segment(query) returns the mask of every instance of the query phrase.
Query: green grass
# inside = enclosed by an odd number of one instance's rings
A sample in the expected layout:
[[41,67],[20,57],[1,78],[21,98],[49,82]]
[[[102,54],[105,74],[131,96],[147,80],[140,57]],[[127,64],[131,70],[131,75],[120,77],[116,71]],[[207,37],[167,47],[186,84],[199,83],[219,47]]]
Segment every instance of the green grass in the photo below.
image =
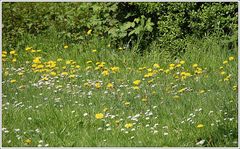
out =
[[[64,50],[65,41],[57,38],[57,33],[48,35],[40,35],[36,37],[27,36],[16,49],[17,53],[17,62],[11,62],[13,56],[9,54],[10,49],[3,49],[8,51],[7,58],[3,65],[3,118],[3,146],[66,146],[70,147],[75,146],[175,146],[237,146],[237,90],[232,88],[237,85],[237,49],[231,50],[227,49],[218,38],[210,37],[199,41],[195,40],[189,42],[186,53],[176,60],[168,58],[167,53],[158,51],[151,46],[152,52],[146,52],[142,55],[130,50],[121,50],[108,47],[109,40],[95,39],[76,45],[68,44],[68,48]],[[55,67],[46,72],[36,72],[32,69],[33,59],[38,56],[42,57],[40,62],[55,61],[60,57],[64,61],[57,61]],[[96,70],[96,62],[106,62],[104,67],[110,72],[109,76],[102,76],[102,69]],[[77,63],[72,66],[81,65],[80,69],[74,67],[74,72],[70,72],[71,65],[67,65],[65,60],[72,60]],[[175,75],[182,72],[188,72],[192,75],[184,79],[175,78]],[[180,66],[166,73],[170,63],[178,65],[181,60],[186,62]],[[156,74],[149,78],[143,78],[150,67]],[[138,91],[132,88],[134,80],[141,80]],[[196,69],[191,66],[196,63],[203,70],[198,74],[193,73]],[[24,51],[27,46],[32,46],[34,50],[43,50],[35,53]],[[109,69],[114,66],[119,67],[119,72],[114,73]],[[94,117],[98,113],[104,114],[104,119],[98,119]],[[223,65],[223,61],[228,60],[232,55],[235,59]],[[96,81],[100,81],[102,85],[98,90],[95,86]],[[57,72],[58,77],[48,76],[53,71]],[[113,89],[108,89],[107,84],[113,81]],[[68,72],[68,75],[63,77],[59,76],[64,71]],[[127,123],[133,124],[132,128],[124,128]],[[202,145],[196,145],[200,140],[206,140]],[[48,80],[40,80],[45,73]],[[161,68],[154,68],[153,64],[159,64]],[[68,78],[70,74],[75,74],[76,78]],[[232,75],[229,80],[224,80],[228,75]],[[200,124],[204,124],[203,128],[196,128]],[[182,94],[178,91],[186,87]],[[136,115],[140,116],[134,119],[129,118]],[[29,144],[25,143],[27,139],[31,140]],[[139,67],[147,67],[140,71]],[[87,66],[93,67],[86,71]],[[220,75],[223,70],[226,75]],[[17,75],[20,71],[24,75]],[[11,84],[10,80],[17,80]],[[87,64],[90,59],[93,63]],[[93,53],[93,48],[98,51]],[[62,66],[68,66],[63,70]],[[85,85],[88,81],[89,86]]]

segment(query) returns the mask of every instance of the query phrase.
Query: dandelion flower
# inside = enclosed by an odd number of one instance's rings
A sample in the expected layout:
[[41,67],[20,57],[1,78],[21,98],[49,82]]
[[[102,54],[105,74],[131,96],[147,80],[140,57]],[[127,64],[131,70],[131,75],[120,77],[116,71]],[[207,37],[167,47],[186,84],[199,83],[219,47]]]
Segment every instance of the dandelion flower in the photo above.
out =
[[13,57],[12,62],[16,62],[17,60],[18,59],[14,58]]
[[133,124],[131,123],[127,123],[126,125],[125,123],[125,128],[132,128],[133,126]]
[[11,52],[10,50],[10,55],[13,55],[17,53],[15,52],[17,51],[13,50]]
[[98,90],[101,86],[101,83],[100,82],[96,82],[98,83],[95,83],[95,86]]
[[96,119],[100,119],[104,118],[104,115],[101,113],[97,113],[95,116]]
[[198,64],[193,64],[192,67],[194,68],[198,67]]
[[134,91],[135,90],[139,90],[139,87],[137,86],[133,86]]
[[141,82],[141,80],[136,80],[132,83],[135,85],[139,85]]
[[160,68],[160,65],[158,64],[154,64],[153,67],[156,68]]
[[183,61],[180,61],[180,64],[185,64],[185,61],[181,60]]
[[91,29],[87,31],[87,35],[90,35],[92,31]]
[[199,128],[203,128],[205,126],[203,124],[199,124],[195,127]]
[[30,139],[26,139],[24,142],[24,143],[29,144],[33,143],[32,142],[32,140]]
[[91,51],[94,53],[98,51],[95,49]]
[[52,76],[56,76],[58,74],[55,72],[51,72],[50,75]]
[[42,58],[40,57],[36,57],[33,59],[33,63],[37,64],[41,63],[40,59]]
[[103,76],[108,76],[109,74],[110,73],[106,70],[105,69],[102,73]]
[[66,45],[65,44],[64,49],[67,49],[68,47],[68,45]]
[[227,64],[229,62],[227,61],[223,61],[223,64]]
[[227,73],[223,71],[219,74],[224,75]]
[[126,102],[124,103],[126,106],[130,105],[130,102]]
[[112,89],[113,88],[113,84],[112,83],[108,83],[107,86],[108,89]]
[[230,58],[229,56],[229,61],[233,61],[234,59],[234,57],[232,55]]
[[14,83],[16,82],[16,80],[12,80],[9,82]]
[[116,66],[112,67],[111,66],[111,70],[115,73],[115,72],[119,72],[119,67],[114,67]]

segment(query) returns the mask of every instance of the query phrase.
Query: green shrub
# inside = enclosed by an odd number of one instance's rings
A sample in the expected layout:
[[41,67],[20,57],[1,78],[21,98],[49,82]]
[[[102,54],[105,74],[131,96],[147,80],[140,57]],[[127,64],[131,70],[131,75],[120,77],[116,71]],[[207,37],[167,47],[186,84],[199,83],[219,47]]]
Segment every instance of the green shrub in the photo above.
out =
[[[79,44],[94,37],[106,37],[111,38],[112,44],[118,47],[133,48],[137,50],[145,50],[153,41],[159,43],[160,48],[169,50],[175,53],[184,50],[184,39],[188,36],[193,36],[201,38],[207,35],[216,34],[223,36],[227,35],[232,36],[237,30],[237,3],[233,2],[229,3],[224,2],[210,3],[211,2],[201,3],[192,2],[182,3],[171,2],[165,3],[138,3],[132,2],[124,3],[120,2],[116,3],[9,3],[3,2],[3,47],[13,47],[18,45],[18,42],[25,33],[35,35],[43,33],[51,29],[57,30],[59,37],[64,39],[68,42]],[[92,30],[92,34],[87,34],[88,30]]]

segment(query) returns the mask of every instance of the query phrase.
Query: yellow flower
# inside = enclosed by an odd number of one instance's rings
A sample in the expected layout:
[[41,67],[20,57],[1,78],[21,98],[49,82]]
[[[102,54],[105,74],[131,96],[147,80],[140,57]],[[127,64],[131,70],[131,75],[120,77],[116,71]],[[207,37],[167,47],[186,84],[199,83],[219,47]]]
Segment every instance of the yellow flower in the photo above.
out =
[[130,102],[126,102],[124,103],[125,105],[126,106],[130,105]]
[[228,75],[228,76],[224,78],[224,81],[229,81],[229,80],[231,76],[232,75]]
[[229,61],[233,61],[234,59],[234,57],[232,55],[230,58],[229,56]]
[[54,61],[49,61],[45,63],[47,68],[52,68],[56,67],[56,62]]
[[18,75],[20,76],[24,74],[25,73],[19,72]]
[[98,51],[95,49],[92,50],[93,54],[94,53]]
[[149,72],[149,73],[144,75],[145,78],[148,78],[153,76],[155,74],[151,72]]
[[86,62],[88,64],[93,62],[91,60]]
[[227,73],[223,71],[219,74],[224,75]]
[[179,99],[181,97],[177,95],[176,95],[172,97],[175,99]]
[[186,78],[191,76],[191,74],[187,72],[181,72],[180,74],[182,79],[186,79]]
[[73,75],[69,75],[69,78],[75,78],[77,76]]
[[84,82],[84,86],[90,87],[90,85],[87,81],[85,84]]
[[125,123],[125,128],[132,128],[133,126],[133,124],[131,123],[127,123],[126,125]]
[[58,58],[57,61],[59,61],[59,62],[63,60],[62,58]]
[[113,88],[113,84],[112,83],[108,83],[107,86],[108,89],[112,89]]
[[31,47],[27,47],[26,46],[25,51],[29,51],[33,48]]
[[105,62],[100,62],[102,63],[98,64],[98,68],[97,66],[98,69],[103,68],[104,68]]
[[63,72],[60,74],[64,76],[68,75],[68,72]]
[[149,84],[153,82],[155,80],[152,79],[148,81]]
[[105,113],[108,109],[109,108],[104,108],[103,110]]
[[197,68],[195,71],[195,74],[201,74],[202,73],[202,69],[198,67]]
[[198,67],[198,64],[193,64],[192,67],[194,68]]
[[52,76],[56,76],[58,74],[55,72],[51,72],[50,75]]
[[142,70],[146,69],[146,67],[141,67],[137,70],[143,71]]
[[168,73],[171,71],[168,69],[167,69],[163,72]]
[[41,65],[37,65],[36,68],[40,69],[44,67],[44,65],[40,64]]
[[106,70],[105,69],[102,73],[103,76],[108,76],[109,74],[110,73]]
[[43,77],[42,79],[43,81],[47,81],[49,79],[47,77]]
[[13,57],[12,62],[16,62],[16,60],[18,59],[14,58]]
[[2,54],[2,58],[6,58],[8,56],[6,54]]
[[180,60],[180,64],[184,64],[186,62],[182,60],[181,62]]
[[87,70],[88,70],[92,68],[92,66],[89,66],[84,69]]
[[233,90],[237,90],[237,86],[235,86],[237,85],[233,86]]
[[141,82],[141,80],[136,80],[134,81],[133,82],[134,85],[139,85]]
[[5,76],[8,76],[9,74],[8,70],[7,72],[6,70],[4,73]]
[[33,59],[33,63],[37,64],[41,63],[40,59],[42,58],[40,57],[36,57]]
[[67,49],[68,47],[68,45],[64,45],[64,49]]
[[187,88],[183,88],[179,90],[178,93],[181,93],[185,91],[186,89]]
[[205,126],[203,124],[199,124],[195,127],[199,128],[203,128]]
[[75,68],[79,69],[80,67],[80,65],[76,65]]
[[115,123],[117,125],[119,125],[120,121],[118,120],[116,120]]
[[114,67],[116,66],[112,67],[111,66],[111,70],[115,73],[115,72],[119,72],[119,67]]
[[71,60],[67,60],[66,63],[67,65],[71,64],[72,61]]
[[26,139],[24,142],[24,143],[29,144],[33,143],[32,142],[32,140],[30,139]]
[[156,68],[160,68],[160,65],[158,64],[154,64],[153,67]]
[[37,51],[32,49],[32,50],[29,52],[34,53]]
[[7,55],[7,51],[2,51],[2,54]]
[[227,61],[223,61],[223,64],[227,64],[229,62]]
[[17,53],[15,52],[17,51],[13,50],[11,52],[10,50],[10,55],[13,55]]
[[11,83],[15,83],[17,81],[15,80],[10,80]]
[[142,101],[145,102],[147,101],[147,98],[143,98]]
[[96,119],[100,119],[104,118],[104,115],[101,113],[97,113],[95,116]]
[[177,68],[182,66],[180,65],[182,64],[177,64],[176,66]]
[[174,67],[176,65],[174,64],[170,64],[169,67]]
[[100,82],[96,82],[95,85],[95,86],[98,90],[101,86],[101,83]]
[[135,90],[139,90],[139,87],[137,86],[133,86],[134,91]]
[[87,31],[87,35],[90,35],[92,31],[91,29]]

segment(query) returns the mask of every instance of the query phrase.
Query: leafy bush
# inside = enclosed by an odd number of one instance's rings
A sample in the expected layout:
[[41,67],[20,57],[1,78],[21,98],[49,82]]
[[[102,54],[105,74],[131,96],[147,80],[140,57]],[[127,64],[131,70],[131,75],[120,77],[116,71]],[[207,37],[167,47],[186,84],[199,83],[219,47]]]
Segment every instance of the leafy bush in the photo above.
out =
[[118,47],[133,48],[143,50],[147,48],[153,41],[159,43],[160,48],[169,50],[175,53],[184,50],[184,39],[188,36],[194,36],[200,38],[204,36],[212,34],[225,35],[233,35],[237,30],[237,3],[233,2],[229,3],[217,2],[219,3],[197,3],[195,2],[181,3],[170,2],[166,3],[135,3],[131,2],[127,3],[117,3],[3,3],[3,47],[13,47],[17,45],[23,34],[31,34],[35,35],[43,33],[53,28],[59,32],[59,36],[67,41],[77,43],[83,42],[92,38],[93,37],[107,37],[111,38],[112,44]]

